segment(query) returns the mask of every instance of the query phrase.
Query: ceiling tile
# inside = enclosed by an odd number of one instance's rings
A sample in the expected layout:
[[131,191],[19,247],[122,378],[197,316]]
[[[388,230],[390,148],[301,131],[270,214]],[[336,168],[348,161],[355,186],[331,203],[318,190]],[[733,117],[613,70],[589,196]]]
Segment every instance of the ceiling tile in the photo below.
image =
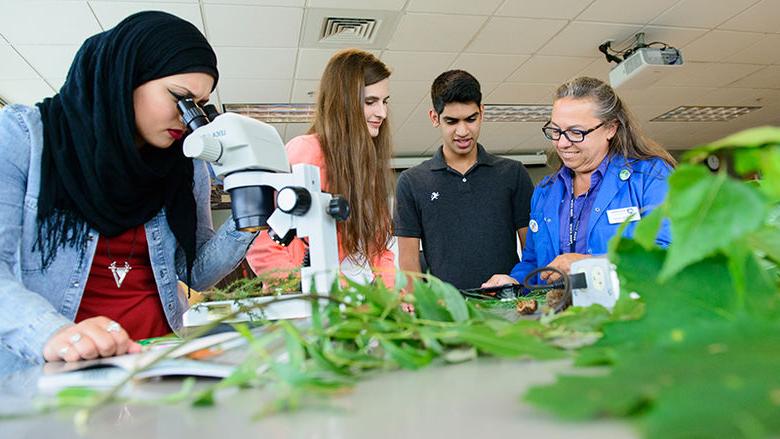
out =
[[624,0],[596,0],[581,14],[576,19],[583,20],[602,21],[620,23],[631,23],[646,24],[658,15],[680,0],[633,1],[629,4]]
[[730,85],[736,87],[763,88],[776,89],[780,89],[780,66],[768,66]]
[[741,32],[718,30],[713,30],[700,38],[687,45],[682,47],[683,57],[684,61],[701,61],[718,62],[738,53],[744,49],[756,43],[763,38],[763,34],[748,32]]
[[530,54],[535,52],[567,24],[566,20],[534,19],[498,17],[492,17],[467,48],[467,52],[522,54]]
[[780,35],[776,34],[765,34],[761,40],[750,46],[745,48],[725,59],[728,62],[733,62],[759,64],[780,64]]
[[488,95],[487,99],[483,99],[485,102],[493,104],[549,104],[552,100],[553,93],[559,84],[538,84],[516,83],[505,82],[501,84]]
[[622,99],[631,107],[645,104],[662,105],[670,107],[674,107],[684,105],[694,105],[695,99],[717,90],[712,87],[664,87],[658,86],[639,89],[621,89],[618,92]]
[[[680,48],[699,38],[708,31],[704,29],[682,28],[678,27],[662,26],[646,26],[642,30],[645,34],[645,40],[647,43],[656,42],[661,42],[673,47]],[[686,56],[687,52],[683,57],[687,60]]]
[[200,9],[197,3],[188,4],[163,2],[139,2],[117,1],[91,1],[90,6],[101,25],[105,30],[113,27],[126,17],[135,13],[148,10],[154,10],[167,12],[190,22],[203,32],[203,26]]
[[210,42],[216,46],[263,47],[297,47],[303,12],[300,8],[264,7],[256,6],[212,5],[204,5]]
[[[35,69],[43,78],[56,77],[65,78],[76,54],[80,46],[72,45],[20,45],[15,47],[21,54]],[[0,59],[6,60],[5,56],[0,55]],[[4,67],[0,67],[1,72]]]
[[544,124],[538,123],[516,122],[484,122],[481,126],[479,137],[479,141],[490,153],[505,153],[514,149],[524,141],[532,137],[538,137],[542,138],[541,127]]
[[398,102],[393,100],[392,95],[389,105],[389,118],[390,125],[394,130],[396,126],[400,126],[410,117],[412,110],[417,107],[418,102]]
[[746,64],[706,63],[696,62],[687,62],[678,69],[670,70],[668,74],[656,83],[659,86],[682,86],[719,87],[727,85],[752,73],[762,68],[763,66]]
[[17,79],[29,79],[38,78],[38,76],[34,70],[28,64],[12,47],[6,44],[4,40],[0,39],[0,63],[0,80]]
[[86,38],[101,31],[101,28],[90,10],[86,2],[64,1],[31,1],[13,0],[4,2],[2,6],[2,19],[0,23],[0,33],[12,44],[74,44],[81,45]]
[[452,14],[491,15],[496,8],[503,0],[482,0],[478,1],[470,0],[411,0],[407,6],[405,11],[416,12],[426,12]]
[[580,71],[593,62],[593,58],[534,55],[513,74],[508,79],[508,81],[516,82],[537,83],[561,83],[573,77]]
[[600,56],[598,46],[608,40],[616,41],[619,48],[623,42],[633,39],[633,35],[640,30],[640,26],[585,22],[572,22],[539,51],[540,54],[549,55],[576,56]]
[[480,82],[484,81],[489,82],[502,82],[530,57],[527,55],[500,55],[490,54],[462,53],[454,62],[450,67],[454,69],[459,69],[466,70],[477,78]]
[[578,76],[586,76],[596,78],[606,82],[610,82],[608,77],[610,70],[616,65],[608,62],[603,58],[598,58],[582,70],[575,75]]
[[274,6],[303,7],[306,0],[202,0],[203,3],[210,4],[222,4],[245,5]]
[[543,18],[551,18],[572,19],[581,13],[593,0],[548,0],[544,1],[534,0],[508,0],[497,10],[495,15],[500,16]]
[[41,79],[14,79],[6,80],[0,79],[0,94],[8,103],[16,103],[28,105],[32,105],[54,94],[54,90],[45,82]]
[[390,101],[396,103],[414,103],[415,105],[420,102],[421,99],[426,98],[429,94],[432,81],[406,81],[396,80],[391,76],[389,87],[390,95]]
[[312,103],[316,102],[316,95],[319,85],[319,81],[311,80],[296,80],[293,85],[293,89],[290,102],[299,103]]
[[373,0],[369,1],[361,0],[308,0],[308,7],[313,8],[338,8],[361,9],[393,10],[398,11],[404,8],[406,0]]
[[219,47],[215,47],[220,73],[221,77],[266,79],[291,79],[293,75],[297,50],[293,48],[278,49],[274,48]]
[[[406,14],[402,18],[387,48],[391,50],[431,51],[448,52],[461,52],[487,18],[480,16],[458,15],[418,14]],[[421,35],[435,35],[435,38],[420,38]]]
[[[329,60],[339,49],[317,49],[301,48],[298,52],[298,57],[295,78],[298,79],[319,80]],[[378,57],[381,52],[377,50],[366,50]]]
[[755,0],[735,0],[723,1],[701,0],[682,0],[677,4],[668,9],[653,21],[654,24],[691,27],[698,27],[711,29],[722,23],[726,20],[738,14],[757,1]]
[[455,58],[456,54],[452,53],[434,53],[412,52],[385,51],[382,55],[382,60],[389,66],[393,73],[392,79],[397,80],[418,80],[431,81],[441,73],[445,71]]
[[776,0],[763,0],[728,21],[720,26],[721,29],[774,33],[780,32],[780,27],[778,27],[778,17],[780,17],[780,3]]
[[396,120],[394,127],[398,129],[407,124],[426,124],[431,127],[431,120],[430,122],[429,112],[432,108],[431,99],[424,99],[409,113],[409,117],[402,124],[400,120]]
[[220,80],[218,86],[220,98],[223,104],[238,103],[288,103],[292,84],[291,80],[263,80],[240,78],[224,78],[224,80]]
[[764,106],[776,103],[780,103],[780,90],[775,89],[747,88],[729,87],[714,90],[702,96],[698,97],[691,102],[692,105],[727,105],[740,106],[744,105],[753,106]]
[[398,131],[393,134],[393,140],[394,146],[393,155],[396,156],[422,155],[431,145],[437,142],[440,137],[440,131],[431,125],[430,121],[414,122],[406,122]]

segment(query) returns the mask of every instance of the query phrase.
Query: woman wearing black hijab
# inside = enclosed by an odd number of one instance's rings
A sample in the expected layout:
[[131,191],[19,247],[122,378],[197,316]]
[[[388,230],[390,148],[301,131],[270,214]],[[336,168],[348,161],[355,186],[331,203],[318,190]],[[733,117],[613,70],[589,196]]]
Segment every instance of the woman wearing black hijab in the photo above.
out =
[[179,278],[195,289],[205,289],[231,271],[241,260],[255,235],[237,231],[230,219],[215,233],[211,225],[209,176],[205,163],[186,158],[181,151],[185,129],[175,104],[186,96],[201,104],[206,102],[218,79],[216,56],[205,38],[192,24],[164,12],[143,12],[128,17],[112,29],[89,38],[77,53],[61,91],[32,108],[13,104],[0,112],[0,281],[0,365],[15,356],[31,361],[73,361],[138,351],[139,345],[131,340],[161,335],[180,329],[187,304],[186,294],[177,287]]

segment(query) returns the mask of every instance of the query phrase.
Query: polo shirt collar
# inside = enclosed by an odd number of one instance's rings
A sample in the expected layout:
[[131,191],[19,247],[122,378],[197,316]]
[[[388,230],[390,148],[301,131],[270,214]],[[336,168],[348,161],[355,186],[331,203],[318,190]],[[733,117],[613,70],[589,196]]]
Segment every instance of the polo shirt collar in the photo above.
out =
[[[477,146],[477,160],[473,168],[480,165],[492,166],[497,162],[498,158],[492,154],[488,153],[482,145],[478,143]],[[432,158],[430,169],[432,170],[442,170],[448,168],[443,152],[443,145],[438,148],[438,150]]]

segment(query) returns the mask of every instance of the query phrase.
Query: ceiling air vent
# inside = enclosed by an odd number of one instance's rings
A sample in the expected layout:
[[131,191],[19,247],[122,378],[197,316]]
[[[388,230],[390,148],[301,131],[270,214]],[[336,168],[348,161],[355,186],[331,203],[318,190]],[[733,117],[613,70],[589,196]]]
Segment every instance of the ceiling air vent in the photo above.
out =
[[323,25],[320,37],[320,42],[356,43],[356,44],[373,42],[377,32],[380,22],[376,19],[370,18],[330,17],[326,17],[323,21]]

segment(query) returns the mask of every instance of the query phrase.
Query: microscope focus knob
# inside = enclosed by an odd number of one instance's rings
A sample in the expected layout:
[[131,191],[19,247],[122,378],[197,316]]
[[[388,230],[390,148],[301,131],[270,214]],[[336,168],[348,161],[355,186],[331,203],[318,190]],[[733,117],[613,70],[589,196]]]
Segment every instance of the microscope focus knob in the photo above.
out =
[[337,221],[344,221],[348,218],[350,213],[350,209],[348,201],[344,198],[338,195],[334,195],[330,201],[327,209],[327,213],[333,217]]
[[276,197],[277,207],[284,212],[293,215],[302,216],[307,212],[311,206],[311,195],[306,189],[301,187],[288,186],[279,190]]
[[200,136],[190,136],[185,139],[183,151],[186,157],[203,160],[208,162],[217,163],[222,156],[223,150],[221,143],[216,139],[207,135]]

